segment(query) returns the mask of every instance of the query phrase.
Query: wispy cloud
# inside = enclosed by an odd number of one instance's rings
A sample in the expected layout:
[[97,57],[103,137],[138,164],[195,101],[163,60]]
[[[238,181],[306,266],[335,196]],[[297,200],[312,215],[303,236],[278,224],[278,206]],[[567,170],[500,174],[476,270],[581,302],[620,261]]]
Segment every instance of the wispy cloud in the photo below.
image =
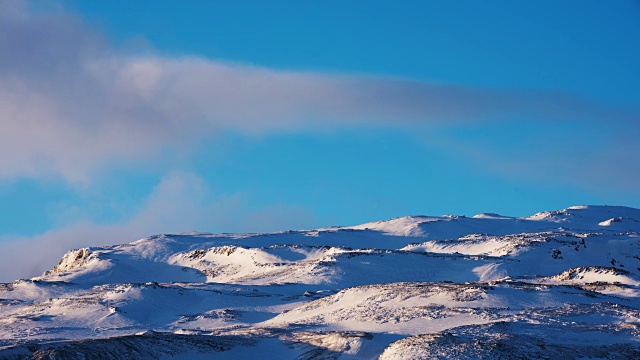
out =
[[455,129],[427,137],[431,146],[454,153],[476,170],[492,173],[506,178],[515,180],[522,185],[542,189],[552,186],[571,186],[606,199],[612,204],[637,206],[637,195],[640,190],[640,163],[634,159],[640,154],[640,143],[635,140],[640,124],[615,120],[588,123],[575,121],[553,126],[542,126],[534,121],[525,121],[513,124],[479,124],[461,129]]
[[99,224],[88,220],[78,219],[69,225],[32,237],[10,238],[0,239],[0,282],[7,282],[16,279],[36,276],[53,267],[65,252],[75,248],[118,244],[130,242],[156,233],[175,233],[191,231],[228,232],[259,232],[278,231],[289,228],[293,229],[312,225],[314,215],[308,209],[293,205],[277,204],[261,207],[250,206],[248,197],[242,193],[228,196],[217,196],[201,177],[189,172],[172,172],[163,178],[144,201],[144,206],[130,218],[123,221],[110,224]]
[[502,91],[414,81],[403,79],[285,71],[217,61],[196,57],[175,57],[152,54],[132,55],[113,47],[95,30],[74,15],[65,12],[35,13],[23,6],[10,3],[0,13],[0,116],[0,177],[33,177],[53,175],[80,182],[95,170],[114,165],[141,163],[156,156],[162,149],[184,147],[227,129],[254,134],[359,126],[419,127],[428,125],[488,121],[517,121],[521,119],[556,121],[567,119],[586,121],[613,121],[633,124],[640,119],[637,111],[612,107],[570,95],[551,92]]

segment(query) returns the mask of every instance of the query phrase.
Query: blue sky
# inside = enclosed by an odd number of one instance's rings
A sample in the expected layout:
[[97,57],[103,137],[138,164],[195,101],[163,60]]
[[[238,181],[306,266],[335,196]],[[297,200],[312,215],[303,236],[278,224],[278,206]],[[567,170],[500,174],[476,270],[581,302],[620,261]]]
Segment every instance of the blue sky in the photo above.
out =
[[400,3],[388,1],[135,1],[68,1],[7,2],[0,5],[0,66],[0,226],[0,247],[31,254],[19,276],[31,276],[45,269],[68,248],[125,242],[160,232],[204,231],[215,232],[267,231],[353,224],[411,214],[439,215],[496,212],[517,217],[578,204],[613,204],[640,207],[640,143],[640,70],[640,3],[633,1],[420,1]]

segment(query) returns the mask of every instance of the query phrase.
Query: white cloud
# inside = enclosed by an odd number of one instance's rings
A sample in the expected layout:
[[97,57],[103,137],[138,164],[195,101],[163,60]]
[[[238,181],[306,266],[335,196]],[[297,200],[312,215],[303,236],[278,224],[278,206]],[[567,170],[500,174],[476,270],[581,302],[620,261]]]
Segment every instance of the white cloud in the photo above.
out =
[[390,78],[362,77],[306,72],[283,71],[198,58],[127,54],[109,45],[103,37],[79,18],[61,11],[35,14],[22,5],[5,5],[0,14],[0,131],[0,178],[58,176],[73,181],[84,181],[93,173],[115,166],[147,163],[165,149],[188,149],[191,144],[210,137],[223,128],[251,134],[359,126],[416,127],[424,125],[532,118],[545,121],[554,121],[568,118],[589,121],[615,121],[637,127],[638,111],[613,108],[567,95],[550,92],[497,91]]
[[110,245],[125,243],[158,233],[175,233],[191,231],[230,232],[263,232],[284,230],[312,224],[313,215],[305,208],[283,204],[277,204],[264,207],[250,206],[247,196],[242,194],[221,197],[217,197],[202,179],[195,174],[184,172],[173,172],[162,179],[145,201],[143,207],[128,220],[113,224],[98,224],[88,221],[78,221],[63,228],[52,230],[38,236],[7,239],[0,239],[0,282],[5,282],[20,278],[26,278],[38,275],[54,266],[66,251],[79,247]]

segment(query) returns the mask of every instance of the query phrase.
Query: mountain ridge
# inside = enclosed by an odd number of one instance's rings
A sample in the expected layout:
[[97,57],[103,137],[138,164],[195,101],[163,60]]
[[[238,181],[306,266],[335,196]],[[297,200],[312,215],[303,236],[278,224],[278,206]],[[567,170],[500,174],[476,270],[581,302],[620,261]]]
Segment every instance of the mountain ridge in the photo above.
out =
[[[393,359],[408,354],[409,358],[539,357],[545,350],[577,359],[595,350],[588,339],[597,338],[611,359],[640,354],[640,209],[592,205],[542,212],[520,219],[486,212],[477,216],[407,216],[359,225],[261,234],[223,234],[193,233],[155,235],[125,244],[69,250],[56,266],[37,277],[0,285],[0,357],[13,359],[61,357],[148,358],[206,358],[212,352],[223,358],[250,358],[258,354],[284,358]],[[564,323],[566,335],[560,341],[545,335],[558,333],[557,319]],[[519,339],[532,348],[510,344],[504,339]],[[474,347],[459,339],[476,339]]]

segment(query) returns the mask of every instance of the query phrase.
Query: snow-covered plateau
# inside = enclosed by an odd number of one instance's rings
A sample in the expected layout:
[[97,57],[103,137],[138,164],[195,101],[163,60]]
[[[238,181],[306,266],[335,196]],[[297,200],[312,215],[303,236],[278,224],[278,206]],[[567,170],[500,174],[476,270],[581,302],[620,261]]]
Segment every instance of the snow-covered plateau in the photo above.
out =
[[69,250],[55,267],[38,277],[0,285],[0,359],[247,359],[266,358],[289,359],[529,359],[640,359],[640,209],[612,206],[579,206],[517,218],[488,213],[471,216],[410,216],[356,226],[262,234],[162,234],[120,245]]

